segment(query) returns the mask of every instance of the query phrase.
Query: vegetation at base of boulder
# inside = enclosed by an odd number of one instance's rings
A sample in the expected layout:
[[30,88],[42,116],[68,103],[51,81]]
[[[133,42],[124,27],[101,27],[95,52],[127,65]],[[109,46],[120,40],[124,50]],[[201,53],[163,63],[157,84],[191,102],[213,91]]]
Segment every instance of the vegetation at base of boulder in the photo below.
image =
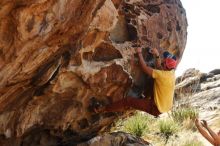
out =
[[187,108],[178,108],[172,111],[171,114],[171,115],[175,122],[176,121],[180,123],[183,123],[185,119],[186,120],[189,119],[193,121],[198,117],[198,112],[195,108],[189,107]]
[[166,139],[167,140],[168,140],[170,136],[176,133],[179,129],[180,128],[178,124],[176,123],[171,119],[166,119],[164,120],[160,120],[159,123],[159,128],[160,132]]
[[124,125],[123,128],[124,131],[131,133],[139,137],[143,136],[143,134],[147,131],[149,131],[148,122],[150,120],[149,117],[148,117],[145,115],[139,112],[137,113],[126,121],[125,121],[123,125]]
[[139,137],[143,136],[147,132],[149,132],[149,126],[152,120],[153,120],[152,116],[149,115],[143,112],[135,112],[132,116],[125,119],[121,119],[117,121],[111,129],[111,132],[120,131],[122,131],[130,133]]
[[[197,137],[195,134],[195,126],[194,121],[197,116],[198,118],[198,111],[194,108],[188,106],[186,107],[177,108],[176,111],[174,110],[167,115],[163,115],[159,118],[155,118],[152,116],[144,112],[137,112],[132,116],[125,119],[122,119],[115,123],[115,125],[112,129],[112,131],[122,131],[127,132],[142,138],[156,146],[165,146],[163,145],[170,146],[176,145],[183,146],[196,146],[200,145],[203,146],[198,140]],[[189,136],[190,138],[194,138],[197,139],[197,140],[193,140],[187,139],[185,138]],[[184,136],[185,133],[187,133],[187,136]],[[180,132],[184,130],[184,133]],[[196,129],[196,133],[198,132]]]

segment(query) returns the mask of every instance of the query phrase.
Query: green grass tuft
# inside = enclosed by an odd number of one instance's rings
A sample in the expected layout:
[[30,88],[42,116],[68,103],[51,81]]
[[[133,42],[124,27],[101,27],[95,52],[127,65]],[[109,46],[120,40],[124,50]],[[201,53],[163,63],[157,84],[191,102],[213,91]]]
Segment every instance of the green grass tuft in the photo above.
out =
[[147,114],[143,114],[139,112],[140,113],[137,113],[126,121],[125,121],[123,125],[124,125],[123,128],[124,131],[131,133],[139,137],[143,136],[144,133],[148,131],[149,131],[148,122],[151,119],[147,116],[145,115]]
[[160,120],[159,123],[159,129],[161,134],[166,137],[167,140],[171,135],[176,134],[179,129],[179,125],[172,120],[171,119],[168,119],[164,120]]
[[180,123],[183,123],[185,119],[186,120],[187,120],[189,119],[193,121],[198,117],[198,111],[196,109],[192,108],[180,108],[173,110],[171,114],[171,115],[175,122],[176,121]]

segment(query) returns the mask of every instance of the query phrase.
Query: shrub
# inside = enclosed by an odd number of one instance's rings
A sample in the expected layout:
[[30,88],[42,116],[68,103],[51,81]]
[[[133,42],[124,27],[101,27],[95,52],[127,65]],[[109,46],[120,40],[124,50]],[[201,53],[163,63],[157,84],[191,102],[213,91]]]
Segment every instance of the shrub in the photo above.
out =
[[176,121],[180,123],[183,123],[184,120],[188,120],[189,119],[193,121],[198,117],[198,111],[196,109],[192,108],[180,108],[173,110],[171,114],[171,115],[175,122]]
[[159,121],[159,125],[160,133],[168,140],[170,136],[177,132],[179,128],[179,125],[172,120],[170,119],[166,119],[168,120],[163,120]]
[[123,128],[124,131],[131,133],[139,137],[143,136],[144,133],[149,130],[149,128],[147,124],[149,120],[149,117],[145,114],[140,113],[136,113],[135,115],[131,117],[127,120],[125,121],[123,125],[124,125]]

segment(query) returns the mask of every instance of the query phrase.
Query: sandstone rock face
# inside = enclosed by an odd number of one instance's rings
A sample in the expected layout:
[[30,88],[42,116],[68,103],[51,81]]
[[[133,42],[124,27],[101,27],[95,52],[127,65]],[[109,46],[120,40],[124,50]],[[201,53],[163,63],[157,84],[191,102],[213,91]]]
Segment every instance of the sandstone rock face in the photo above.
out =
[[130,93],[138,94],[143,86],[149,87],[145,91],[150,94],[150,81],[147,77],[145,83],[143,81],[144,76],[138,65],[137,58],[135,51],[134,46],[140,46],[144,48],[144,54],[148,63],[152,65],[153,57],[148,53],[148,49],[155,47],[159,47],[164,48],[159,50],[161,54],[165,50],[169,50],[175,54],[180,62],[186,43],[186,34],[187,22],[184,8],[179,0],[65,0],[0,0],[0,136],[0,145],[66,145],[70,142],[74,141],[76,143],[93,138],[99,131],[105,131],[105,127],[109,126],[117,116],[114,114],[96,114],[93,109],[101,104],[108,104],[118,100]]

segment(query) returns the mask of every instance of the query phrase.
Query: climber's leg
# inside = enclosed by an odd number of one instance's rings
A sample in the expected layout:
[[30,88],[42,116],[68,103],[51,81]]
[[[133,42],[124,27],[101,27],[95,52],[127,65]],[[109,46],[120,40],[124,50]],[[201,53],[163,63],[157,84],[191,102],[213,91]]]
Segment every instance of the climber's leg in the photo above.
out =
[[99,112],[117,112],[124,111],[128,108],[131,107],[138,110],[144,111],[148,113],[153,115],[157,116],[161,113],[157,113],[159,112],[155,106],[154,102],[152,101],[154,100],[146,99],[141,99],[129,97],[125,97],[127,98],[124,98],[118,101],[104,107],[97,110]]

